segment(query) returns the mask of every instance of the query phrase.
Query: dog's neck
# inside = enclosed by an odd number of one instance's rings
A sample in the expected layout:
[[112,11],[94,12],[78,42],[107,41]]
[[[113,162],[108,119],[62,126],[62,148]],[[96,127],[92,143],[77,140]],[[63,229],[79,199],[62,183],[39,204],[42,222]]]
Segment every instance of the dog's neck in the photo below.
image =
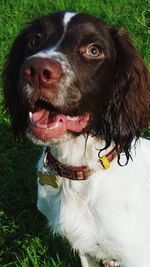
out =
[[[92,169],[96,170],[98,169],[100,164],[98,161],[98,154],[99,150],[105,147],[105,143],[102,139],[95,137],[83,135],[78,136],[70,138],[71,137],[66,138],[63,142],[56,143],[56,142],[52,144],[49,146],[52,154],[57,160],[63,164],[76,167],[79,166],[87,166],[91,168]],[[103,151],[102,150],[101,156],[105,155],[114,148],[114,144],[112,144],[109,148]]]

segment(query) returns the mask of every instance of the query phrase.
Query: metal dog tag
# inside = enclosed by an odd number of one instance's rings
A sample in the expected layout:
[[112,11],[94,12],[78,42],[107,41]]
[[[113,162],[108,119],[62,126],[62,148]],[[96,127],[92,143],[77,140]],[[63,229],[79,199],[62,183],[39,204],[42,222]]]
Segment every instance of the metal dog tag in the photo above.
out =
[[44,186],[45,185],[49,185],[55,188],[58,188],[57,180],[57,176],[54,174],[48,173],[50,174],[45,174],[39,171],[37,173],[38,178],[39,176],[39,181],[40,185]]

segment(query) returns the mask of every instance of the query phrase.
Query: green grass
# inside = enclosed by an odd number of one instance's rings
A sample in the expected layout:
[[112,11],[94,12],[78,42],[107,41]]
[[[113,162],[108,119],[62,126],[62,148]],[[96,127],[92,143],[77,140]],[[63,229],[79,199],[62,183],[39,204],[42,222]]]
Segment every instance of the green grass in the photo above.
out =
[[[80,266],[78,259],[71,251],[67,243],[63,242],[59,237],[54,238],[47,227],[47,223],[45,219],[36,209],[36,165],[41,149],[35,146],[25,139],[21,144],[17,145],[11,132],[9,120],[5,115],[2,108],[2,91],[0,94],[0,172],[0,267],[4,267],[8,266],[15,267],[26,267],[30,266],[37,267],[53,267],[59,266],[70,267]],[[150,7],[149,0],[77,0],[63,0],[1,0],[0,5],[0,72],[4,62],[4,57],[8,52],[12,42],[22,27],[29,21],[38,16],[58,10],[80,11],[90,13],[100,17],[108,23],[122,27],[129,33],[133,40],[136,47],[143,57],[150,70],[150,53],[149,49],[150,39]],[[150,135],[149,131],[146,135]]]

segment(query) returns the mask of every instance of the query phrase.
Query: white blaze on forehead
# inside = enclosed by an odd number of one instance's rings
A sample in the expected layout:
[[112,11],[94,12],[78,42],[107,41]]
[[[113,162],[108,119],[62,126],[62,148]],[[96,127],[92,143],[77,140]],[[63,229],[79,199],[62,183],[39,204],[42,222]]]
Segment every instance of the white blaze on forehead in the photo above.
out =
[[27,58],[30,59],[36,57],[44,58],[51,57],[55,58],[56,60],[59,56],[60,58],[60,52],[55,51],[57,47],[56,46],[50,49],[48,49],[41,51],[40,51],[33,55]]
[[54,57],[57,59],[57,56],[58,58],[60,53],[55,51],[59,49],[58,48],[62,41],[65,35],[69,21],[70,22],[72,18],[73,17],[78,13],[73,12],[75,13],[71,12],[67,12],[64,14],[63,23],[64,29],[63,33],[61,37],[55,45],[55,46],[51,48],[44,51],[46,54],[46,55]]
[[58,41],[54,46],[55,47],[52,47],[48,49],[41,51],[40,51],[37,53],[29,57],[28,59],[35,57],[39,57],[44,58],[51,57],[55,59],[59,62],[61,63],[62,59],[61,61],[61,54],[58,50],[58,48],[62,41],[65,35],[67,28],[68,25],[72,18],[73,17],[78,14],[74,12],[66,12],[65,14],[64,12],[63,24],[64,28],[63,33],[59,40]]
[[63,23],[65,27],[67,23],[68,24],[72,18],[73,17],[78,13],[72,12],[67,12],[64,14]]

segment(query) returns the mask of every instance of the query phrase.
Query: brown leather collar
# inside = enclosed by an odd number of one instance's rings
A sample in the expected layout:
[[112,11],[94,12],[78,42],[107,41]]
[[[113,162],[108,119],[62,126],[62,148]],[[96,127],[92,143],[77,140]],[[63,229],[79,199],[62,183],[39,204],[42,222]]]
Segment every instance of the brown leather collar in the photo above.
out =
[[[56,160],[53,155],[52,155],[49,147],[47,147],[46,152],[46,162],[47,166],[51,167],[52,166],[58,175],[62,177],[65,177],[71,180],[86,180],[90,174],[91,175],[93,172],[94,171],[87,166],[74,167],[65,165]],[[117,156],[117,152],[116,145],[111,151],[104,156],[100,157],[99,160],[104,169],[105,169],[109,168],[110,162]]]

